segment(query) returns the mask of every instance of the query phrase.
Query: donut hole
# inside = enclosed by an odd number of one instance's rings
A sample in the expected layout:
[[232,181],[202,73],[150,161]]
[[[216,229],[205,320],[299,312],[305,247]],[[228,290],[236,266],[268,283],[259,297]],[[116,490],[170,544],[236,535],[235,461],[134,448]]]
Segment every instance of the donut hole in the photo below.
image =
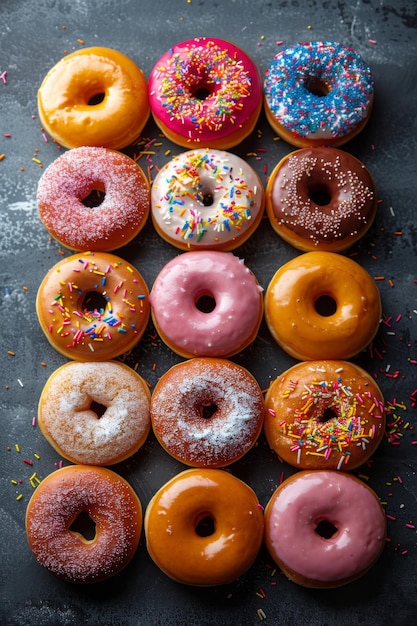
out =
[[215,520],[211,514],[207,512],[199,514],[195,520],[194,527],[196,534],[201,537],[207,537],[212,535],[215,533],[216,527]]
[[324,539],[330,539],[338,532],[338,528],[330,521],[325,519],[319,521],[316,525],[315,529],[315,533]]
[[198,310],[203,313],[211,313],[215,309],[216,305],[216,301],[213,295],[208,293],[205,293],[198,295],[195,301],[195,305]]
[[326,206],[330,204],[331,200],[331,194],[328,188],[325,184],[312,184],[308,186],[308,195],[311,202],[319,206]]
[[89,409],[95,413],[98,419],[100,419],[105,413],[107,409],[107,407],[98,402],[92,399]]
[[337,303],[333,297],[325,294],[321,294],[314,302],[314,307],[317,313],[321,316],[325,317],[329,317],[335,314],[337,309]]
[[80,535],[87,541],[91,541],[95,539],[96,533],[96,527],[95,523],[86,510],[82,510],[76,517],[69,527],[70,532],[75,534]]
[[326,407],[323,412],[318,421],[321,423],[325,423],[331,420],[336,418],[338,415],[336,411],[331,407]]
[[203,101],[210,97],[213,93],[211,89],[206,85],[198,84],[200,85],[196,85],[191,91],[191,94],[194,99],[201,101]]
[[87,196],[81,199],[83,205],[88,208],[95,208],[100,206],[103,202],[105,198],[105,193],[104,188],[98,187],[90,190]]
[[306,81],[305,86],[308,92],[315,96],[319,97],[323,97],[327,96],[330,91],[330,89],[326,83],[319,77],[312,75],[308,76]]
[[198,201],[205,207],[213,206],[214,200],[213,194],[209,191],[202,191],[198,192]]
[[95,291],[87,291],[84,295],[81,307],[83,311],[92,312],[104,312],[107,304],[107,300],[105,296],[99,292]]
[[212,418],[215,414],[217,412],[218,408],[216,404],[204,404],[206,405],[201,405],[200,410],[200,414],[203,419],[208,420]]

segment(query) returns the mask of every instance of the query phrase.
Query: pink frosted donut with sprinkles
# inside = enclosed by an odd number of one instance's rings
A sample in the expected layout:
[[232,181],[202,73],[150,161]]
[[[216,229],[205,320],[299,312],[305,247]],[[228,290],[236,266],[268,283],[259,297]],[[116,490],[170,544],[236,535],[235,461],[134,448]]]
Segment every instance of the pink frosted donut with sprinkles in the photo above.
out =
[[179,249],[218,249],[228,251],[232,250],[245,242],[257,228],[262,218],[265,201],[264,188],[257,174],[242,158],[223,151],[204,149],[197,149],[185,152],[175,157],[160,170],[153,183],[151,197],[151,212],[154,225],[161,237]]
[[110,251],[127,244],[140,232],[146,223],[150,210],[150,195],[149,184],[141,168],[129,157],[117,151],[98,147],[79,147],[65,152],[46,169],[38,183],[37,198],[39,216],[46,229],[60,243],[70,249],[78,251]]
[[339,146],[347,142],[360,132],[367,123],[372,108],[374,92],[374,83],[371,71],[360,55],[352,49],[339,43],[327,42],[307,42],[286,49],[275,56],[266,72],[264,83],[265,109],[267,118],[273,130],[282,138],[292,145],[303,148],[314,145],[328,145]]
[[162,55],[155,65],[149,77],[148,86],[150,106],[155,121],[166,137],[175,143],[186,148],[203,147],[226,150],[238,144],[253,131],[262,107],[262,83],[257,67],[244,51],[232,43],[215,38],[199,37],[175,45]]
[[264,426],[265,435],[270,446],[280,458],[298,469],[311,469],[352,470],[363,464],[377,450],[385,431],[385,408],[383,395],[373,378],[359,366],[346,361],[323,360],[298,363],[276,378],[270,385],[265,398],[266,408]]
[[256,337],[263,315],[263,304],[262,289],[254,275],[241,259],[229,252],[204,250],[183,253],[172,259],[161,270],[155,280],[150,295],[152,320],[158,333],[165,344],[178,354],[184,358],[199,357],[220,357],[227,358],[241,351],[250,345]]

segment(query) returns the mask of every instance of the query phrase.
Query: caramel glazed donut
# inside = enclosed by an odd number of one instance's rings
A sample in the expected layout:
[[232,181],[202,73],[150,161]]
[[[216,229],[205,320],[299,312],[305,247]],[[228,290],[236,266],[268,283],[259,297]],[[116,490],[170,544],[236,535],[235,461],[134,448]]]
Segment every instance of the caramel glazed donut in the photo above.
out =
[[41,481],[28,503],[25,522],[28,544],[38,562],[58,577],[72,583],[96,583],[112,577],[119,572],[131,561],[138,547],[142,528],[142,508],[138,496],[124,479],[109,469],[82,465],[76,465],[58,469]]
[[194,358],[171,367],[158,381],[153,391],[151,403],[151,417],[153,430],[162,447],[176,459],[188,465],[196,467],[223,467],[236,461],[249,451],[255,443],[262,429],[264,410],[264,402],[262,392],[256,380],[245,368],[224,359],[204,358]]
[[379,291],[371,277],[364,268],[354,261],[337,253],[316,251],[304,253],[284,264],[274,275],[267,288],[265,298],[265,319],[272,336],[281,348],[297,360],[342,359],[346,360],[355,356],[369,345],[378,331],[382,311]]
[[133,61],[123,54],[113,49],[101,47],[91,47],[76,51],[62,58],[46,75],[38,91],[38,110],[41,123],[46,132],[50,134],[53,139],[66,148],[73,148],[81,146],[100,146],[118,150],[126,147],[138,138],[150,115],[150,109],[147,94],[147,81],[142,71]]
[[385,433],[385,412],[383,395],[373,378],[359,366],[345,361],[322,361],[299,363],[290,368],[270,384],[265,400],[266,406],[264,430],[267,441],[279,458],[299,469],[353,470],[367,461],[377,449]]
[[317,470],[298,472],[283,482],[273,494],[265,509],[265,544],[271,556],[289,580],[306,587],[329,588],[341,586],[361,577],[375,564],[383,550],[386,537],[386,516],[374,491],[356,477],[342,472]]
[[226,471],[218,469],[189,469],[177,475],[160,488],[147,506],[144,523],[147,548],[150,556],[158,567],[168,576],[181,583],[198,586],[224,585],[232,582],[249,569],[255,560],[261,546],[263,537],[263,516],[256,494],[249,486]]
[[266,210],[272,227],[282,238],[293,246],[304,251],[317,250],[339,252],[344,251],[358,240],[368,231],[374,220],[377,209],[377,197],[374,182],[366,167],[357,159],[346,152],[333,148],[314,147],[298,150],[285,156],[274,169],[268,181],[266,192]]
[[124,364],[115,361],[82,363],[70,361],[53,372],[45,384],[40,397],[38,411],[38,425],[43,435],[61,456],[74,463],[103,466],[118,463],[126,459],[138,451],[145,441],[150,430],[150,391],[145,381],[133,370]]

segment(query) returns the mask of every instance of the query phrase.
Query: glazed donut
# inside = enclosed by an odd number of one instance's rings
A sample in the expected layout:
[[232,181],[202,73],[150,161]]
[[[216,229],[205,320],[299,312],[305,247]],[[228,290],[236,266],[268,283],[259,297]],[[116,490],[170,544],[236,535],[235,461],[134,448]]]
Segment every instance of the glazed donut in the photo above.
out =
[[289,580],[305,587],[328,588],[341,586],[361,577],[375,564],[383,550],[386,536],[386,518],[377,496],[371,488],[352,475],[335,471],[317,470],[298,472],[283,482],[274,492],[265,509],[265,544],[271,556]]
[[144,380],[131,368],[117,361],[84,363],[70,361],[53,372],[45,384],[40,397],[38,409],[38,425],[43,435],[60,455],[74,463],[103,466],[118,463],[132,456],[144,443],[150,430],[150,391]]
[[256,66],[250,58],[241,49],[229,42],[214,38],[201,37],[178,43],[164,53],[154,66],[149,79],[149,100],[152,114],[156,123],[169,140],[185,148],[208,147],[212,149],[227,150],[241,142],[253,131],[262,107],[262,82]]
[[360,265],[351,259],[335,253],[317,251],[304,253],[286,263],[275,273],[268,286],[265,296],[265,320],[274,339],[283,350],[296,359],[304,361],[326,359],[349,359],[355,356],[369,345],[378,331],[382,311],[379,291],[371,277]]
[[71,148],[82,146],[101,146],[118,150],[127,146],[138,138],[150,115],[150,109],[147,94],[147,81],[142,71],[130,58],[115,50],[103,47],[90,47],[75,51],[61,59],[46,75],[38,91],[38,111],[41,123],[45,131],[56,141],[64,147]]
[[152,320],[157,331],[164,343],[179,355],[185,358],[199,356],[227,358],[243,350],[255,340],[263,315],[263,304],[262,289],[253,274],[237,256],[227,252],[201,250],[180,254],[165,265],[156,277],[150,296]]
[[180,583],[197,586],[211,586],[231,583],[249,569],[255,560],[263,540],[263,515],[259,507],[257,496],[249,486],[224,470],[216,469],[190,469],[182,472],[167,482],[152,498],[145,512],[144,525],[148,552],[155,563],[165,574]]
[[225,359],[205,358],[195,358],[172,366],[158,381],[153,391],[151,405],[151,417],[153,430],[159,442],[169,454],[184,464],[195,467],[224,467],[240,459],[253,447],[262,429],[264,410],[264,402],[262,392],[255,378],[244,368]]
[[56,350],[68,358],[79,361],[106,361],[127,352],[135,346],[141,338],[146,328],[150,315],[149,295],[147,285],[139,272],[127,262],[112,254],[87,252],[72,255],[55,264],[48,272],[42,281],[37,294],[36,307],[39,323],[49,342]]
[[37,201],[40,219],[47,230],[59,243],[70,249],[80,251],[110,251],[129,243],[144,227],[150,211],[150,193],[149,184],[142,170],[132,159],[117,151],[98,147],[79,147],[66,152],[54,161],[44,172],[38,184]]
[[296,364],[274,380],[270,385],[265,398],[266,405],[264,431],[268,443],[280,459],[299,469],[353,470],[367,461],[377,449],[385,433],[385,412],[383,395],[372,377],[358,365],[344,361],[331,361],[321,360]]
[[356,242],[368,231],[374,220],[377,208],[377,199],[375,185],[369,172],[360,161],[348,153],[335,148],[314,147],[298,150],[285,156],[274,169],[268,181],[266,193],[266,210],[272,227],[282,238],[293,246],[303,251],[320,250],[338,252],[344,251]]
[[257,228],[263,216],[264,204],[264,191],[263,186],[256,172],[240,157],[219,150],[200,149],[185,152],[175,157],[159,171],[153,183],[151,196],[152,216],[153,223],[160,236],[171,244],[182,250],[195,249],[216,249],[230,251],[243,244]]
[[282,138],[294,146],[305,147],[324,144],[336,146],[344,144],[360,132],[367,123],[373,103],[374,83],[370,69],[355,51],[339,43],[329,42],[306,42],[287,49],[277,54],[272,61],[266,73],[264,82],[265,108],[267,119],[273,130]]
[[142,528],[142,509],[140,500],[127,481],[109,469],[82,465],[76,465],[58,469],[41,481],[28,503],[26,514],[26,532],[29,546],[38,562],[58,577],[72,583],[94,583],[110,578],[119,572],[130,562],[138,547]]

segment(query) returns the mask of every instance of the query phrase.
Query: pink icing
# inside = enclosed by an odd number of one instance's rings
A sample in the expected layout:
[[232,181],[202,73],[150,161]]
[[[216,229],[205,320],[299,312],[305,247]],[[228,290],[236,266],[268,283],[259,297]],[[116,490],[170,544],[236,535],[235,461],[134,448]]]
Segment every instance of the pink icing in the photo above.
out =
[[149,97],[152,113],[174,132],[183,137],[204,142],[210,139],[215,134],[216,139],[227,136],[245,124],[256,112],[262,97],[262,84],[256,65],[242,50],[231,43],[219,39],[202,37],[182,42],[169,49],[159,60],[154,67],[149,78]]
[[[169,343],[190,356],[229,356],[238,352],[249,344],[255,337],[261,321],[263,311],[262,290],[253,274],[238,257],[230,253],[218,251],[191,251],[182,254],[173,259],[161,270],[154,283],[150,297],[152,315],[159,330],[168,339]],[[216,305],[211,312],[203,312],[196,306],[201,295],[211,298]]]
[[[358,577],[372,565],[379,555],[385,540],[385,516],[377,498],[367,487],[359,483],[349,475],[334,471],[325,471],[318,470],[311,472],[300,472],[295,479],[283,484],[272,497],[268,506],[270,514],[266,532],[269,536],[273,554],[286,566],[298,574],[311,580],[334,583],[345,579]],[[325,539],[316,532],[318,522],[327,521],[334,525],[337,530],[331,538]]]

